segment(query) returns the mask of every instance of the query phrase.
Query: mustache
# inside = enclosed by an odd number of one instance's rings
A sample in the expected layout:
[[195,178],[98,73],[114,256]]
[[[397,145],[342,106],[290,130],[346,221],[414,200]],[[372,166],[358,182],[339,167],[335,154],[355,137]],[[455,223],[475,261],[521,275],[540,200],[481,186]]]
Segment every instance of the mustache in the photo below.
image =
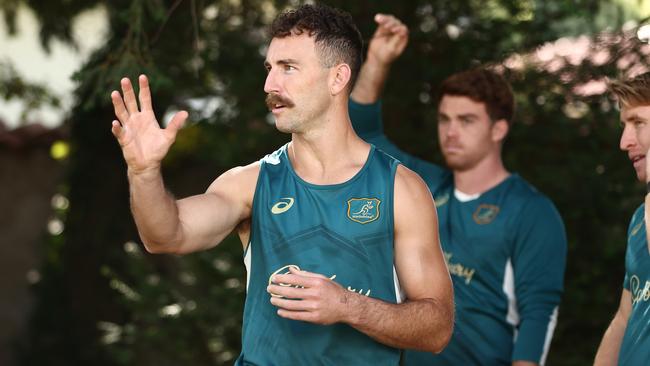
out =
[[278,94],[274,93],[268,93],[265,101],[268,109],[271,110],[276,106],[274,105],[282,105],[289,108],[294,107],[294,103],[289,99],[283,97]]

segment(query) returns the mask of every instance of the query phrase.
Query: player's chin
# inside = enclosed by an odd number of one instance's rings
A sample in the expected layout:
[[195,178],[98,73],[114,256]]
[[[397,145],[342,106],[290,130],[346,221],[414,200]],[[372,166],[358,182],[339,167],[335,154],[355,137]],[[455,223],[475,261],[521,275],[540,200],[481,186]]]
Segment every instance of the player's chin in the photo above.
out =
[[283,133],[297,133],[301,132],[296,123],[294,123],[285,119],[282,119],[278,117],[276,117],[275,125],[278,131],[282,132]]
[[467,170],[469,166],[468,162],[461,158],[457,156],[451,156],[447,155],[446,157],[445,155],[445,161],[448,168],[455,171],[460,171]]

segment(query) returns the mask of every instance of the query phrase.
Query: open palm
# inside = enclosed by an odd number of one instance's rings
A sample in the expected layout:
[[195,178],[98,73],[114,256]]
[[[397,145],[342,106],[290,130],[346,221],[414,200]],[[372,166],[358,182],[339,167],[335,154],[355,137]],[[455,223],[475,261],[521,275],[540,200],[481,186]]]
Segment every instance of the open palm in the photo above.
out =
[[166,128],[160,128],[152,109],[151,95],[147,77],[142,74],[139,78],[139,108],[134,90],[129,79],[124,77],[121,81],[122,95],[117,91],[110,93],[115,113],[118,119],[112,122],[112,132],[117,139],[121,147],[125,161],[130,169],[137,172],[159,167],[162,160],[175,140],[177,134],[187,118],[187,112],[183,111],[176,113]]

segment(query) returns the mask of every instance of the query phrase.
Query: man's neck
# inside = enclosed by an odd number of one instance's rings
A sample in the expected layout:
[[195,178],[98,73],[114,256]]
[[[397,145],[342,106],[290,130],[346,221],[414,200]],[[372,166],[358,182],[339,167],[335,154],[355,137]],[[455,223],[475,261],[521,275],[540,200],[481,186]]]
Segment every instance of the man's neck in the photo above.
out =
[[458,170],[453,170],[454,180],[454,185],[456,189],[466,194],[479,194],[487,191],[504,181],[510,174],[505,168],[500,156],[484,159],[474,167],[470,169],[462,171]]
[[333,111],[316,127],[304,133],[294,133],[288,149],[288,154],[294,170],[305,181],[316,184],[335,184],[344,182],[353,177],[366,162],[370,147],[354,133],[348,115],[347,108],[337,111]]

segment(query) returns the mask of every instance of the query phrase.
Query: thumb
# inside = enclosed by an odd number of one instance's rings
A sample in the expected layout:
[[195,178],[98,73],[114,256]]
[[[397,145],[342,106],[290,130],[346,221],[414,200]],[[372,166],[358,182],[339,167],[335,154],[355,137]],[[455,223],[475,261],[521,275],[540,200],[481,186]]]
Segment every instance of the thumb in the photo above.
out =
[[168,130],[175,135],[177,134],[178,130],[182,128],[186,121],[188,117],[188,112],[184,111],[179,111],[173,116],[171,120],[168,124],[166,128]]

